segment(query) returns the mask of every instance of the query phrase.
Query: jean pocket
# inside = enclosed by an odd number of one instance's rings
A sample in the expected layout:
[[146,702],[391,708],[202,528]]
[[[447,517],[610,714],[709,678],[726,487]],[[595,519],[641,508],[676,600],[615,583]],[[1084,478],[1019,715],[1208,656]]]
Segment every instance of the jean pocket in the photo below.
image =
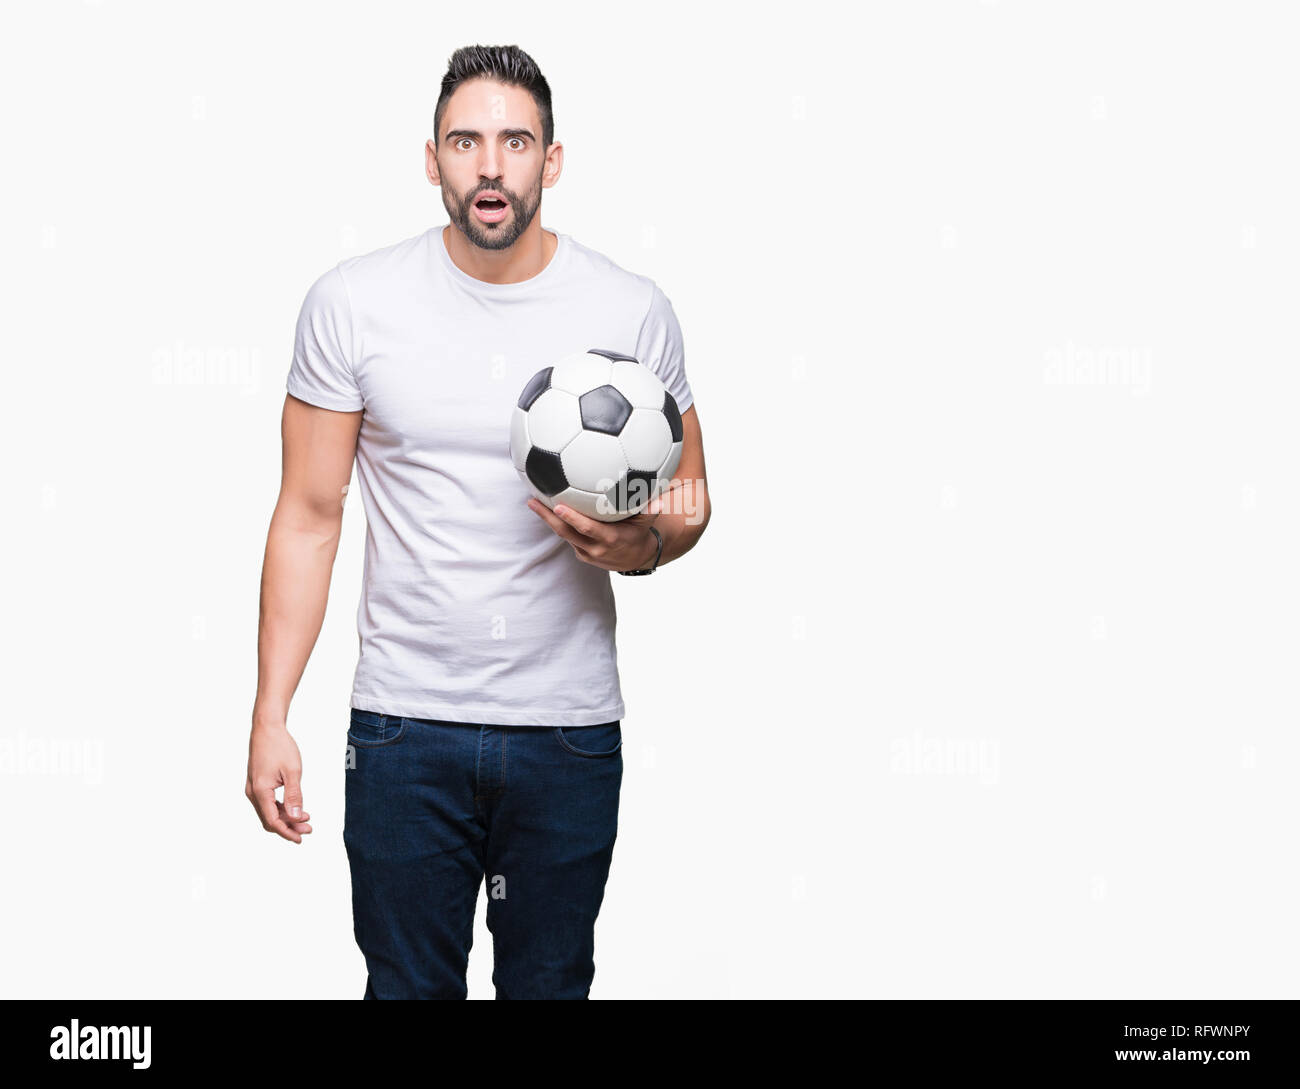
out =
[[350,743],[360,747],[376,747],[394,744],[404,736],[408,727],[408,722],[406,718],[353,708],[350,713],[350,719],[347,737]]
[[616,756],[622,747],[621,721],[615,721],[598,725],[579,727],[554,727],[554,736],[560,746],[573,755],[591,758],[604,758]]

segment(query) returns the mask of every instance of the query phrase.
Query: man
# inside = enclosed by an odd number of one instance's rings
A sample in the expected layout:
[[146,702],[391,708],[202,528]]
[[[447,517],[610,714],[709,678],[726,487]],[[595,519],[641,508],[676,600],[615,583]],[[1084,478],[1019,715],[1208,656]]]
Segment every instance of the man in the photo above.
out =
[[[348,744],[344,837],[352,877],[354,932],[369,969],[365,998],[462,998],[479,884],[486,878],[497,998],[587,998],[593,974],[593,934],[616,836],[623,706],[616,663],[612,572],[647,571],[678,559],[696,544],[710,517],[700,427],[684,368],[681,332],[668,300],[655,284],[539,223],[540,193],[560,179],[564,148],[554,140],[549,86],[529,55],[513,47],[465,47],[453,54],[435,112],[435,137],[426,147],[427,178],[441,189],[450,224],[338,264],[311,285],[299,317],[283,415],[283,482],[268,536],[262,584],[258,679],[246,791],[266,829],[299,844],[312,827],[301,796],[301,756],[286,726],[288,707],[321,626],[354,456],[369,530]],[[606,524],[530,498],[507,449],[510,412],[530,376],[566,354],[595,347],[633,356],[662,379],[682,410],[683,453],[671,491],[626,521]]]

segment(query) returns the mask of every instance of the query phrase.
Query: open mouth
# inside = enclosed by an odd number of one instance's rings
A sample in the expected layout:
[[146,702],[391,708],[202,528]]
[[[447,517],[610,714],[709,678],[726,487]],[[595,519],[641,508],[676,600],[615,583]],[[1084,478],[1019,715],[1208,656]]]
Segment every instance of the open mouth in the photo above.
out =
[[475,200],[474,205],[475,213],[480,220],[487,223],[497,222],[504,218],[510,206],[499,194],[484,194]]

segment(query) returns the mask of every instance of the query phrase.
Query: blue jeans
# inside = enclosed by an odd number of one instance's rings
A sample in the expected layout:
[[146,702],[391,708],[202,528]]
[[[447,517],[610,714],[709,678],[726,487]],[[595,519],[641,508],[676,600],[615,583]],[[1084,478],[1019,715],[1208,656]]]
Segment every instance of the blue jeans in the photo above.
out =
[[407,718],[352,708],[349,728],[343,837],[350,865],[355,938],[368,966],[365,999],[463,999],[479,886],[487,878],[487,925],[493,937],[494,981],[497,999],[587,999],[594,972],[594,928],[612,858],[622,771],[620,721],[582,727],[510,727]]

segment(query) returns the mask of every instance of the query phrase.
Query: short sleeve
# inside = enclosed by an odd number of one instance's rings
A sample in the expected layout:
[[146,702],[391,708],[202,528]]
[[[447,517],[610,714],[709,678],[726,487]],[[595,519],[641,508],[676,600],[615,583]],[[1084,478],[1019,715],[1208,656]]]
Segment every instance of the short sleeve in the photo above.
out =
[[635,353],[636,359],[655,373],[671,393],[681,413],[685,413],[693,404],[693,395],[685,372],[683,339],[679,324],[670,302],[658,286],[654,284],[649,307],[638,336]]
[[297,320],[293,356],[286,383],[288,393],[311,404],[339,411],[355,411],[363,408],[363,396],[354,376],[351,356],[353,340],[352,316],[347,287],[337,266],[317,279],[308,290]]

